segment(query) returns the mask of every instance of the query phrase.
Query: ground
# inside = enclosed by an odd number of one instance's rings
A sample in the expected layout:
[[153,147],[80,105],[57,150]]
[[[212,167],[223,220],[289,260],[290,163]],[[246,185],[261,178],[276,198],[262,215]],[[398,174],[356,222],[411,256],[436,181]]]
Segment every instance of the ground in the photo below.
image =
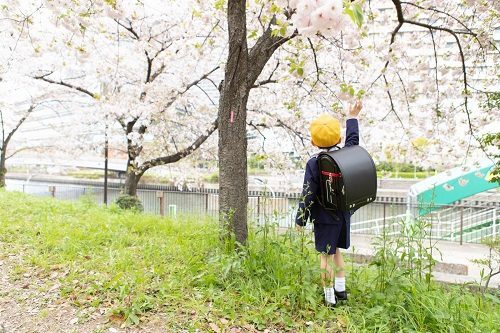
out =
[[[124,325],[121,319],[108,316],[103,309],[77,307],[68,299],[60,297],[61,285],[57,278],[67,273],[63,267],[54,267],[52,274],[48,277],[42,270],[22,265],[23,274],[11,274],[19,270],[21,259],[18,254],[11,254],[4,244],[0,243],[0,333],[118,333],[146,333],[173,332],[171,328],[165,326],[167,314],[163,313],[150,314],[138,325],[133,327]],[[224,331],[221,327],[228,323],[220,317],[220,324],[208,323],[213,332],[241,333],[246,332],[259,332],[251,324],[243,327],[230,327]],[[180,329],[176,332],[187,332],[189,331]],[[271,332],[269,329],[263,332]]]
[[[113,317],[106,315],[104,310],[92,308],[80,308],[72,304],[70,300],[60,297],[60,290],[61,286],[58,280],[59,275],[68,274],[60,267],[54,267],[53,273],[49,276],[36,268],[23,266],[25,272],[21,274],[16,274],[14,279],[12,272],[16,270],[16,266],[21,262],[19,255],[13,254],[6,254],[5,244],[0,244],[0,333],[70,333],[82,332],[103,333],[117,333],[121,332],[134,333],[148,332],[152,333],[169,331],[162,323],[161,319],[165,314],[150,315],[146,322],[134,327],[124,327],[120,320],[113,321]],[[240,329],[234,329],[233,332],[244,332]],[[214,326],[215,331],[219,330],[218,326]],[[248,327],[247,331],[253,328]]]

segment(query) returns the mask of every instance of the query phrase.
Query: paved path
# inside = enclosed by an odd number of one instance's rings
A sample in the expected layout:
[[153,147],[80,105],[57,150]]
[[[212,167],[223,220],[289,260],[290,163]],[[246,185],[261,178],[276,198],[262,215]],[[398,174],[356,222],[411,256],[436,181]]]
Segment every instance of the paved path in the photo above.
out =
[[[434,274],[434,278],[439,281],[457,283],[474,282],[478,283],[480,280],[480,273],[482,266],[472,262],[473,259],[483,259],[487,258],[489,251],[487,246],[480,244],[465,243],[461,246],[459,243],[446,241],[436,241],[436,247],[441,253],[441,257],[438,252],[434,258],[440,262],[436,268]],[[354,246],[355,253],[368,256],[373,254],[373,246],[371,245],[373,237],[368,235],[351,234],[351,246]],[[500,288],[500,275],[496,275],[490,282],[490,287],[495,288]]]

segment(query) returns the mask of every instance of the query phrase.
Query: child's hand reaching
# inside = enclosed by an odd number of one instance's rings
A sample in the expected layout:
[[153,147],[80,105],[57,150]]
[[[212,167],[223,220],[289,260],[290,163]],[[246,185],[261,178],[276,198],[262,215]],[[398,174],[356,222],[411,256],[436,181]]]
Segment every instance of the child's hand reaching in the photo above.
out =
[[359,114],[362,108],[362,105],[361,100],[357,100],[354,105],[355,106],[351,105],[350,104],[348,116],[350,118],[356,118]]

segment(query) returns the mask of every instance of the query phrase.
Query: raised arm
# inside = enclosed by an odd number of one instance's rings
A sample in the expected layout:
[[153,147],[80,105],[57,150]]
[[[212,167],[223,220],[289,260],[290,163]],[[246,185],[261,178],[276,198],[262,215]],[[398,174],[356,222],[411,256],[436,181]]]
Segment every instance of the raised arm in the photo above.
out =
[[357,117],[362,109],[362,104],[359,99],[354,105],[349,108],[348,118],[346,122],[346,134],[345,147],[356,145],[359,145],[359,130]]

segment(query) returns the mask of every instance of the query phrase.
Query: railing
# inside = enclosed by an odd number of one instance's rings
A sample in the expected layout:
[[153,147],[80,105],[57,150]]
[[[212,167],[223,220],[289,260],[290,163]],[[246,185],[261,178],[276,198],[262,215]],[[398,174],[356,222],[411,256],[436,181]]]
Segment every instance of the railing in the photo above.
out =
[[[460,242],[479,242],[486,237],[500,234],[499,211],[498,202],[493,206],[486,207],[481,205],[461,205],[445,206],[423,217],[431,226],[430,231],[430,237],[437,239],[443,239]],[[146,213],[170,216],[178,216],[184,214],[202,214],[216,217],[218,213],[218,191],[213,189],[196,189],[188,191],[181,191],[174,187],[160,186],[150,186],[138,190],[138,195],[142,202]],[[351,219],[351,231],[354,233],[378,235],[386,228],[390,226],[389,234],[398,232],[396,221],[406,220],[409,212],[416,211],[416,207],[408,207],[405,198],[397,197],[377,197],[376,201],[356,211]],[[257,224],[270,223],[276,224],[281,227],[292,227],[295,222],[295,216],[300,198],[300,193],[291,193],[277,192],[272,194],[259,191],[250,191],[248,201],[249,219]],[[17,182],[8,181],[6,187],[10,190],[19,191],[41,196],[51,196],[57,199],[66,200],[76,200],[85,196],[98,203],[103,203],[103,187],[96,184],[88,185],[75,185],[55,183]],[[108,203],[116,200],[121,193],[118,187],[108,188]]]

